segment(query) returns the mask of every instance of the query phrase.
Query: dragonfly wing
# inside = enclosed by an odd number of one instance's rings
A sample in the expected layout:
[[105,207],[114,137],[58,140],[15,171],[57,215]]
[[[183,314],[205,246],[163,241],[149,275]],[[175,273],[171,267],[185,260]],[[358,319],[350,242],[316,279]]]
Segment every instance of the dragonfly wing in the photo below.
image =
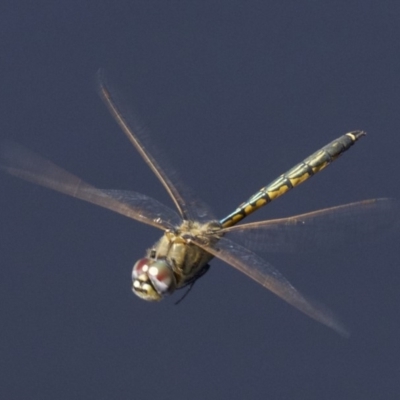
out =
[[291,285],[289,281],[275,268],[270,264],[246,248],[226,238],[222,238],[213,246],[205,245],[201,240],[194,238],[193,242],[204,250],[216,257],[224,261],[248,276],[278,296],[310,317],[320,322],[333,329],[343,336],[348,336],[349,333],[342,323],[336,319],[330,311],[314,302],[307,299]]
[[179,218],[175,212],[153,199],[139,193],[131,192],[127,196],[126,192],[105,190],[98,189],[79,178],[29,150],[16,144],[6,143],[1,147],[1,168],[11,174],[20,178],[54,190],[109,209],[120,214],[144,223],[164,230],[173,227]]
[[132,191],[108,189],[100,189],[99,192],[104,193],[121,203],[129,205],[135,209],[139,213],[146,216],[151,216],[152,220],[155,220],[162,224],[165,228],[173,228],[180,225],[182,221],[181,217],[173,210],[154,199],[146,195]]
[[[120,106],[110,92],[104,81],[102,74],[99,74],[99,87],[100,94],[109,110],[125,134],[168,192],[183,219],[190,220],[209,220],[214,219],[208,207],[202,202],[196,199],[191,194],[188,188],[181,183],[176,172],[171,166],[167,165],[166,160],[159,157],[158,162],[151,153],[152,152],[159,154],[149,142],[145,136],[142,128],[132,129],[127,119],[123,114]],[[164,165],[159,164],[162,159]],[[168,176],[166,171],[169,171]]]
[[368,239],[375,239],[381,235],[390,233],[400,226],[400,206],[398,200],[386,198],[372,199],[328,208],[286,218],[269,220],[233,226],[222,230],[223,233],[232,233],[235,240],[239,240],[247,247],[253,250],[272,252],[303,252],[336,248],[347,243],[353,245]]

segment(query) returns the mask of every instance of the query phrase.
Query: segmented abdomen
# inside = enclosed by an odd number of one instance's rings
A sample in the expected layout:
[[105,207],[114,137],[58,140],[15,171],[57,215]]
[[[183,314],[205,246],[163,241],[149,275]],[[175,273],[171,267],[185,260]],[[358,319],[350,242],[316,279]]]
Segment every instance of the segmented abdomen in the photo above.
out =
[[353,131],[345,134],[322,148],[298,164],[266,186],[262,188],[245,202],[240,205],[235,211],[220,221],[224,228],[234,225],[250,214],[267,204],[308,179],[323,169],[336,159],[347,150],[361,137],[366,133],[362,131]]

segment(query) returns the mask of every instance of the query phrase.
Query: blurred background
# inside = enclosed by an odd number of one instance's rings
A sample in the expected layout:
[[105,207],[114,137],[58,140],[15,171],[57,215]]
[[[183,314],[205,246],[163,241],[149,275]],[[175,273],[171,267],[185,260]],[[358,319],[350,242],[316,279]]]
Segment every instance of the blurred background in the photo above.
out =
[[[264,185],[330,141],[351,130],[364,129],[369,134],[329,168],[250,218],[256,220],[274,218],[374,197],[400,197],[397,175],[399,169],[400,37],[400,6],[398,2],[234,1],[67,1],[4,1],[0,7],[1,84],[0,121],[1,140],[13,140],[37,152],[99,187],[136,190],[172,206],[167,194],[115,123],[97,94],[96,72],[102,67],[126,107],[144,124],[152,139],[179,172],[185,182],[222,217]],[[158,238],[162,232],[99,208],[2,174],[0,178],[0,397],[6,399],[245,399],[397,399],[400,387],[399,334],[400,275],[398,257],[399,230],[354,247],[357,239],[329,253],[316,248],[311,254],[265,255],[299,290],[327,305],[344,321],[353,333],[348,340],[308,318],[224,263],[214,260],[210,271],[179,306],[173,305],[179,294],[158,304],[148,304],[132,295],[130,279],[132,265]]]

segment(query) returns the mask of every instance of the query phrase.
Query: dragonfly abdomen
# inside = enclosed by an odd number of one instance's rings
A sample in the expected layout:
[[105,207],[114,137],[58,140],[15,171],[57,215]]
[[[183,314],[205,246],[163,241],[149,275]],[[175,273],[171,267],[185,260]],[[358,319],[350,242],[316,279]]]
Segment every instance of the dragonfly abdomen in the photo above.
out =
[[236,210],[221,221],[222,227],[225,228],[234,225],[250,214],[279,197],[291,189],[297,186],[311,177],[326,167],[348,149],[361,137],[366,133],[362,131],[353,131],[345,134],[322,148],[283,174],[266,186],[262,188],[245,202],[240,205]]

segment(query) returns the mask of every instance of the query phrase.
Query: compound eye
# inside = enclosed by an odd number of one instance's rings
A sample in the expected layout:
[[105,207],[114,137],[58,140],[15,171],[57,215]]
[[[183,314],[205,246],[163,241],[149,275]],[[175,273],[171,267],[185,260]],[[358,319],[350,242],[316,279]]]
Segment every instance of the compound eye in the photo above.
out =
[[134,280],[138,278],[140,276],[148,273],[149,267],[149,265],[154,261],[148,258],[143,258],[138,261],[135,264],[132,271],[132,279]]
[[[176,282],[175,277],[171,269],[165,260],[156,260],[148,258],[143,258],[138,261],[135,264],[132,271],[133,289],[138,295],[142,295],[138,292],[144,293],[141,297],[150,297],[155,298],[168,293],[172,293],[176,287]],[[154,293],[150,296],[148,292],[152,289]]]
[[175,290],[176,284],[175,278],[171,269],[168,265],[165,260],[153,260],[152,264],[150,265],[147,273],[150,280],[155,289],[158,293],[163,294],[170,293]]

